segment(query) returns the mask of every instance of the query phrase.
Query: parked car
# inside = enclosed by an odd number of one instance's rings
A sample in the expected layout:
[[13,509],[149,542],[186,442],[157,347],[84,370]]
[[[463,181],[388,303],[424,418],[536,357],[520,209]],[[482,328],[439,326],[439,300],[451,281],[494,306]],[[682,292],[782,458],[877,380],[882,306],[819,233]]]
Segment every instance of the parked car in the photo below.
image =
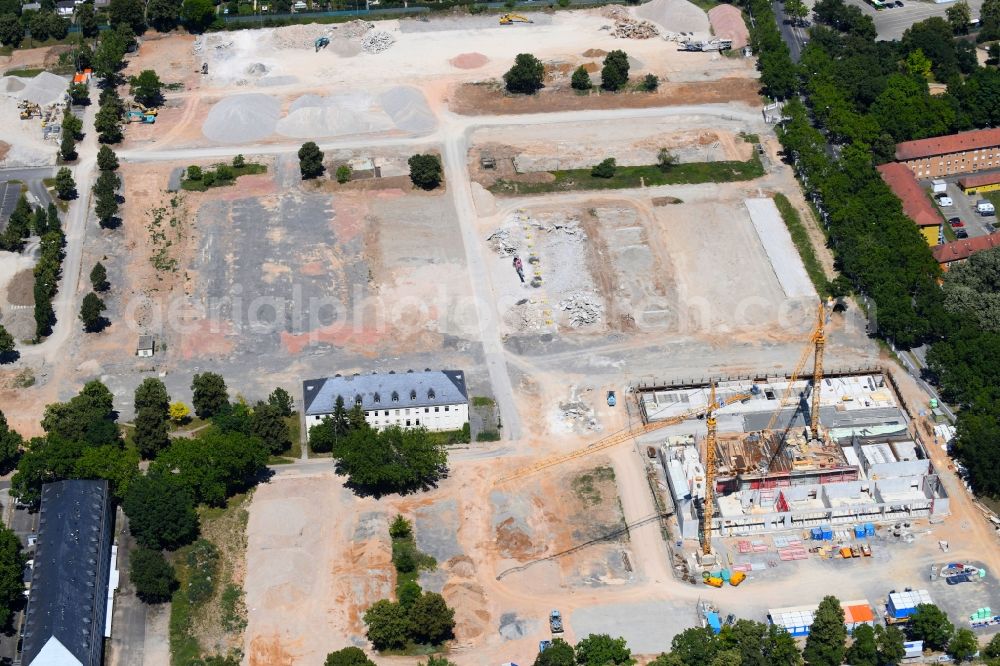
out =
[[934,196],[941,207],[949,207],[953,205],[953,201],[949,195],[943,194],[939,194]]
[[960,228],[965,226],[961,219],[956,217],[954,217],[949,219],[949,223],[951,227],[956,228]]
[[955,231],[956,238],[961,239],[965,239],[969,237],[967,230],[963,228],[960,228]]

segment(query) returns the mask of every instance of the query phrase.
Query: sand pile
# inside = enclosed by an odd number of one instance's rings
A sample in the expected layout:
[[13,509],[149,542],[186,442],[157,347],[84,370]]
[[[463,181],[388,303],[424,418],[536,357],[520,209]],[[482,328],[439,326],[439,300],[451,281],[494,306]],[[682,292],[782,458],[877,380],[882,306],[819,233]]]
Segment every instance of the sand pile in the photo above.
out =
[[705,12],[687,0],[654,0],[639,7],[637,11],[638,16],[653,22],[670,32],[689,32],[709,34],[709,21]]
[[733,48],[738,49],[742,48],[749,43],[749,32],[740,10],[736,7],[724,4],[712,8],[708,13],[713,31],[717,37],[731,39]]
[[43,106],[62,101],[67,90],[69,82],[66,78],[47,72],[43,72],[32,78],[24,78],[12,76],[0,78],[0,88],[11,94],[19,100],[24,99]]
[[490,61],[484,54],[474,52],[460,54],[448,62],[454,67],[461,69],[473,69],[481,67]]
[[420,133],[432,131],[436,125],[436,120],[426,103],[423,93],[416,88],[400,86],[391,89],[381,95],[379,100],[383,108],[397,128],[409,132]]
[[280,114],[280,102],[275,98],[261,94],[247,94],[227,97],[211,108],[202,129],[203,133],[208,139],[222,143],[241,143],[263,139],[274,133]]

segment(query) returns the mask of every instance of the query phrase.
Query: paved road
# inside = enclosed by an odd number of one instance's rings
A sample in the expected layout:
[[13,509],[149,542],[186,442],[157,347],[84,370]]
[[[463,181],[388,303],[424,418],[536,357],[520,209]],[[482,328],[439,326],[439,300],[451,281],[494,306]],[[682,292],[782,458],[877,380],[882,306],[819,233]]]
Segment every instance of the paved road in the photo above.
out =
[[0,182],[15,180],[21,181],[27,185],[29,190],[43,206],[47,206],[52,200],[42,180],[46,178],[54,178],[57,169],[53,166],[43,166],[41,167],[32,167],[5,169],[0,169]]
[[772,8],[778,23],[779,30],[783,39],[788,46],[791,54],[792,60],[797,63],[800,59],[802,50],[808,41],[808,36],[807,29],[799,26],[794,26],[786,22],[787,17],[784,12],[784,4],[778,0],[772,0]]

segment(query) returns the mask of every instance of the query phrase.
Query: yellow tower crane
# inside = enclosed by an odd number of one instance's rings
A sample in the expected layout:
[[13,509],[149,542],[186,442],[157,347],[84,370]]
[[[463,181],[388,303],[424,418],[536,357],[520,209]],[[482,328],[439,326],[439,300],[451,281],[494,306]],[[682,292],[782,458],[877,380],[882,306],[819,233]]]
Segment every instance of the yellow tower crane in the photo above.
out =
[[820,440],[820,420],[819,416],[820,398],[823,375],[823,357],[826,340],[825,335],[825,320],[826,314],[824,305],[819,303],[817,325],[812,337],[815,347],[813,377],[813,384],[811,398],[811,408],[810,429],[812,440]]
[[711,555],[712,551],[711,543],[712,521],[714,513],[714,503],[716,468],[716,442],[717,424],[714,412],[718,407],[716,400],[715,383],[711,382],[709,402],[706,412],[706,425],[707,429],[705,463],[706,476],[705,493],[703,508],[702,539],[702,553],[706,556]]

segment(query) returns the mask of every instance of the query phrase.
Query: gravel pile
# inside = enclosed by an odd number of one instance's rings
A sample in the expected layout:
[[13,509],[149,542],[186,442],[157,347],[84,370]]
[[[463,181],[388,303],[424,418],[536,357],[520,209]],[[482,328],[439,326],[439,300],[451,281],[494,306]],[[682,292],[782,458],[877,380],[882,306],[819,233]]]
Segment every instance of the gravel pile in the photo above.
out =
[[707,14],[698,7],[687,0],[653,0],[637,8],[637,16],[655,23],[668,32],[692,32],[706,35],[710,33],[710,28]]
[[419,133],[428,132],[434,129],[436,125],[436,119],[427,105],[424,95],[416,88],[402,86],[391,89],[380,95],[379,100],[380,104],[397,128],[408,132]]
[[362,40],[362,47],[366,52],[375,54],[383,52],[389,49],[395,41],[390,33],[383,31],[377,31],[373,30],[366,33]]
[[209,139],[221,143],[242,143],[263,139],[274,133],[280,114],[280,102],[276,98],[261,94],[246,94],[226,97],[210,109],[202,129],[204,136]]
[[331,35],[332,29],[325,25],[317,24],[301,24],[277,28],[272,31],[273,44],[280,49],[314,50],[314,42],[318,37]]
[[0,77],[0,89],[13,94],[19,100],[25,99],[39,105],[44,106],[62,101],[67,91],[69,82],[66,78],[47,72],[43,72],[32,78],[23,78],[14,76]]

